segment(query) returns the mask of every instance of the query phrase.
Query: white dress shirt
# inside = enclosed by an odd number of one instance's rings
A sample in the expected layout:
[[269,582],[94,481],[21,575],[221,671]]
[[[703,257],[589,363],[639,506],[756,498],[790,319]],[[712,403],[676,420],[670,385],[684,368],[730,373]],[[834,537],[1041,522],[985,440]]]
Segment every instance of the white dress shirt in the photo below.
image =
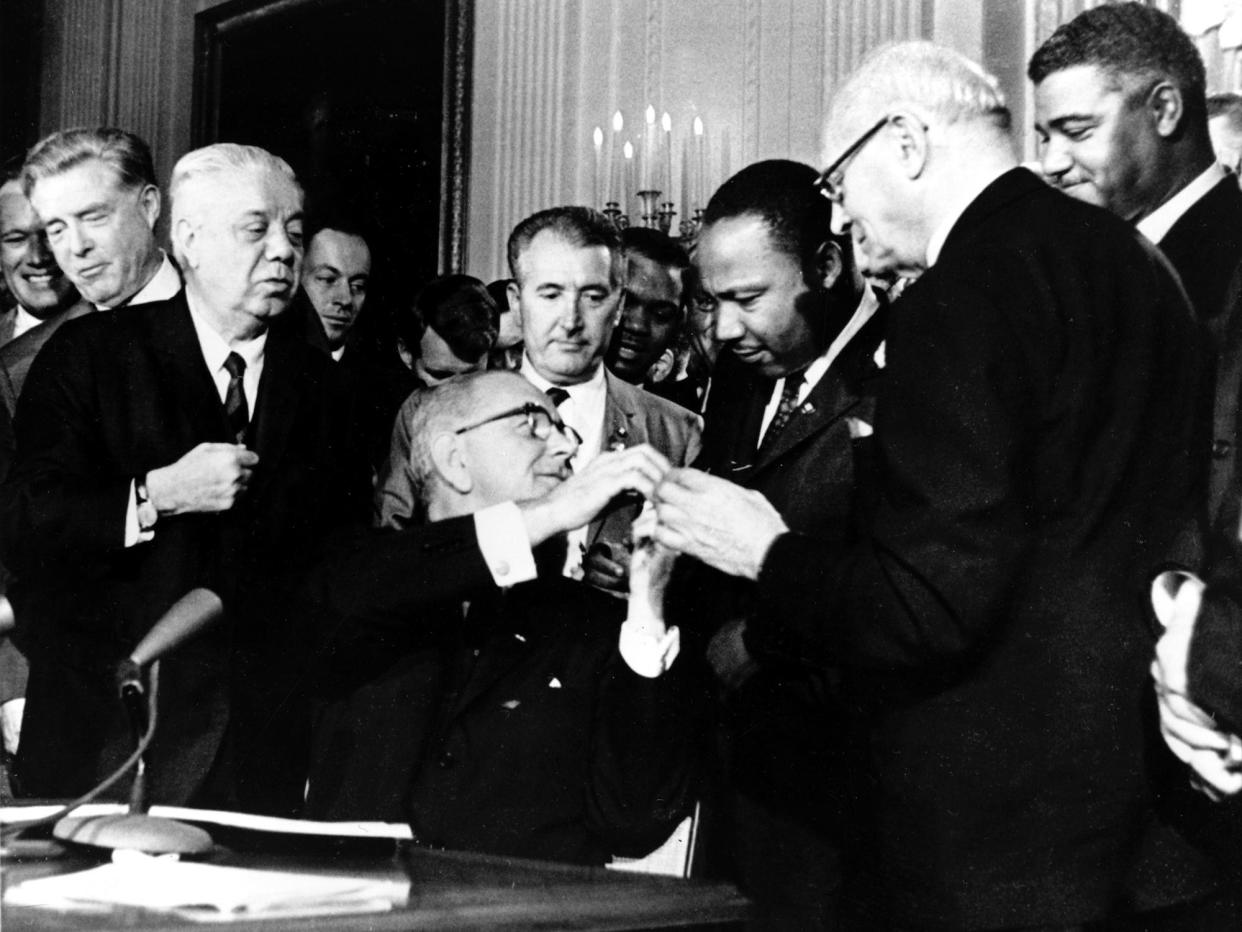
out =
[[[575,385],[558,386],[567,390],[569,397],[557,408],[562,420],[582,437],[582,444],[570,463],[576,473],[586,467],[601,451],[604,441],[604,424],[607,400],[607,389],[604,367],[601,363],[589,380]],[[588,526],[568,532],[568,545],[564,572],[567,577],[582,579],[582,559],[587,543]],[[528,357],[524,356],[520,373],[540,391],[545,392],[554,385],[536,371]]]
[[[231,352],[237,352],[246,363],[242,386],[250,416],[254,414],[260,380],[264,365],[264,354],[267,336],[266,331],[255,338],[230,345],[195,308],[195,303],[187,291],[186,297],[191,319],[204,360],[215,384],[221,403],[225,402],[231,377],[223,364]],[[126,518],[125,547],[153,540],[155,529],[141,530],[137,514],[136,483],[132,481]]]
[[15,339],[44,321],[28,312],[23,306],[17,304],[14,309],[14,322],[13,331],[11,339]]

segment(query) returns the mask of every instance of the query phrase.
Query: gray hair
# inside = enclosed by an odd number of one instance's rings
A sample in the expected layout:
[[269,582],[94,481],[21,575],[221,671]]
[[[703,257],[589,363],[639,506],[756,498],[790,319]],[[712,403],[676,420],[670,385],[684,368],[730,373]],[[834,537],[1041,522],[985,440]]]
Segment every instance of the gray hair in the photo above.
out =
[[38,180],[62,174],[89,160],[96,159],[112,168],[122,185],[130,189],[157,186],[151,153],[146,143],[136,135],[117,128],[103,127],[99,128],[73,128],[52,133],[34,145],[27,154],[22,170],[22,189],[28,198]]
[[[217,181],[246,172],[265,172],[287,177],[301,192],[301,188],[292,169],[285,160],[259,147],[232,143],[217,143],[188,152],[179,159],[173,169],[169,185],[169,196],[171,203],[171,227],[175,231],[180,220],[193,220],[202,206],[204,181]],[[184,259],[174,234],[173,241],[174,254],[180,262]]]
[[459,428],[475,416],[479,400],[489,392],[486,384],[501,379],[518,380],[517,384],[528,385],[524,378],[515,372],[499,370],[480,370],[457,375],[433,387],[416,389],[409,399],[413,409],[410,413],[410,464],[415,493],[421,505],[424,518],[429,505],[435,474],[432,447],[437,436]]
[[875,121],[897,109],[912,107],[925,111],[945,124],[974,124],[1008,132],[1011,117],[996,79],[967,57],[949,48],[927,41],[908,41],[881,46],[867,56],[834,97],[829,120],[831,127],[852,130]]

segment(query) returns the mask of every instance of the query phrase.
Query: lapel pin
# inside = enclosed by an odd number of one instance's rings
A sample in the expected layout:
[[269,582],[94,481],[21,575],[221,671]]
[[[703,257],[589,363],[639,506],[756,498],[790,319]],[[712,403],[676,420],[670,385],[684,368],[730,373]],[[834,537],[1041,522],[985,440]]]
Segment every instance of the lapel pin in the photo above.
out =
[[558,678],[552,677],[548,684],[549,688],[557,689],[562,688],[562,685]]

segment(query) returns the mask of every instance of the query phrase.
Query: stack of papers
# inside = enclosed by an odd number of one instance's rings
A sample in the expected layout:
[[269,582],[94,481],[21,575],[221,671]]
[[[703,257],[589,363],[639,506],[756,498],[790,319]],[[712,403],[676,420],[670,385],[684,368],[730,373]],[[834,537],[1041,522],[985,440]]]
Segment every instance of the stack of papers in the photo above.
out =
[[332,876],[226,867],[125,852],[109,864],[84,871],[26,881],[5,891],[5,905],[78,909],[105,906],[127,906],[170,912],[187,919],[203,922],[386,911],[407,901],[409,881]]

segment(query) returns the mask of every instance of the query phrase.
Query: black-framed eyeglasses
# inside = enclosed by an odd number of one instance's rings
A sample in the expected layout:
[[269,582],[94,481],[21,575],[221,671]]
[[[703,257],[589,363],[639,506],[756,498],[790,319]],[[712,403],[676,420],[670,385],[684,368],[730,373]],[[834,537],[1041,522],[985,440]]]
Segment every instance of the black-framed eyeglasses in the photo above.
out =
[[580,446],[583,440],[576,430],[551,414],[546,408],[531,401],[519,407],[500,412],[485,419],[455,430],[455,434],[459,435],[491,423],[513,417],[524,416],[526,428],[533,439],[548,440],[554,429]]
[[852,144],[816,178],[815,187],[822,195],[835,204],[840,204],[844,194],[842,186],[843,176],[846,165],[866,144],[874,136],[893,119],[893,115],[886,115],[873,125]]

